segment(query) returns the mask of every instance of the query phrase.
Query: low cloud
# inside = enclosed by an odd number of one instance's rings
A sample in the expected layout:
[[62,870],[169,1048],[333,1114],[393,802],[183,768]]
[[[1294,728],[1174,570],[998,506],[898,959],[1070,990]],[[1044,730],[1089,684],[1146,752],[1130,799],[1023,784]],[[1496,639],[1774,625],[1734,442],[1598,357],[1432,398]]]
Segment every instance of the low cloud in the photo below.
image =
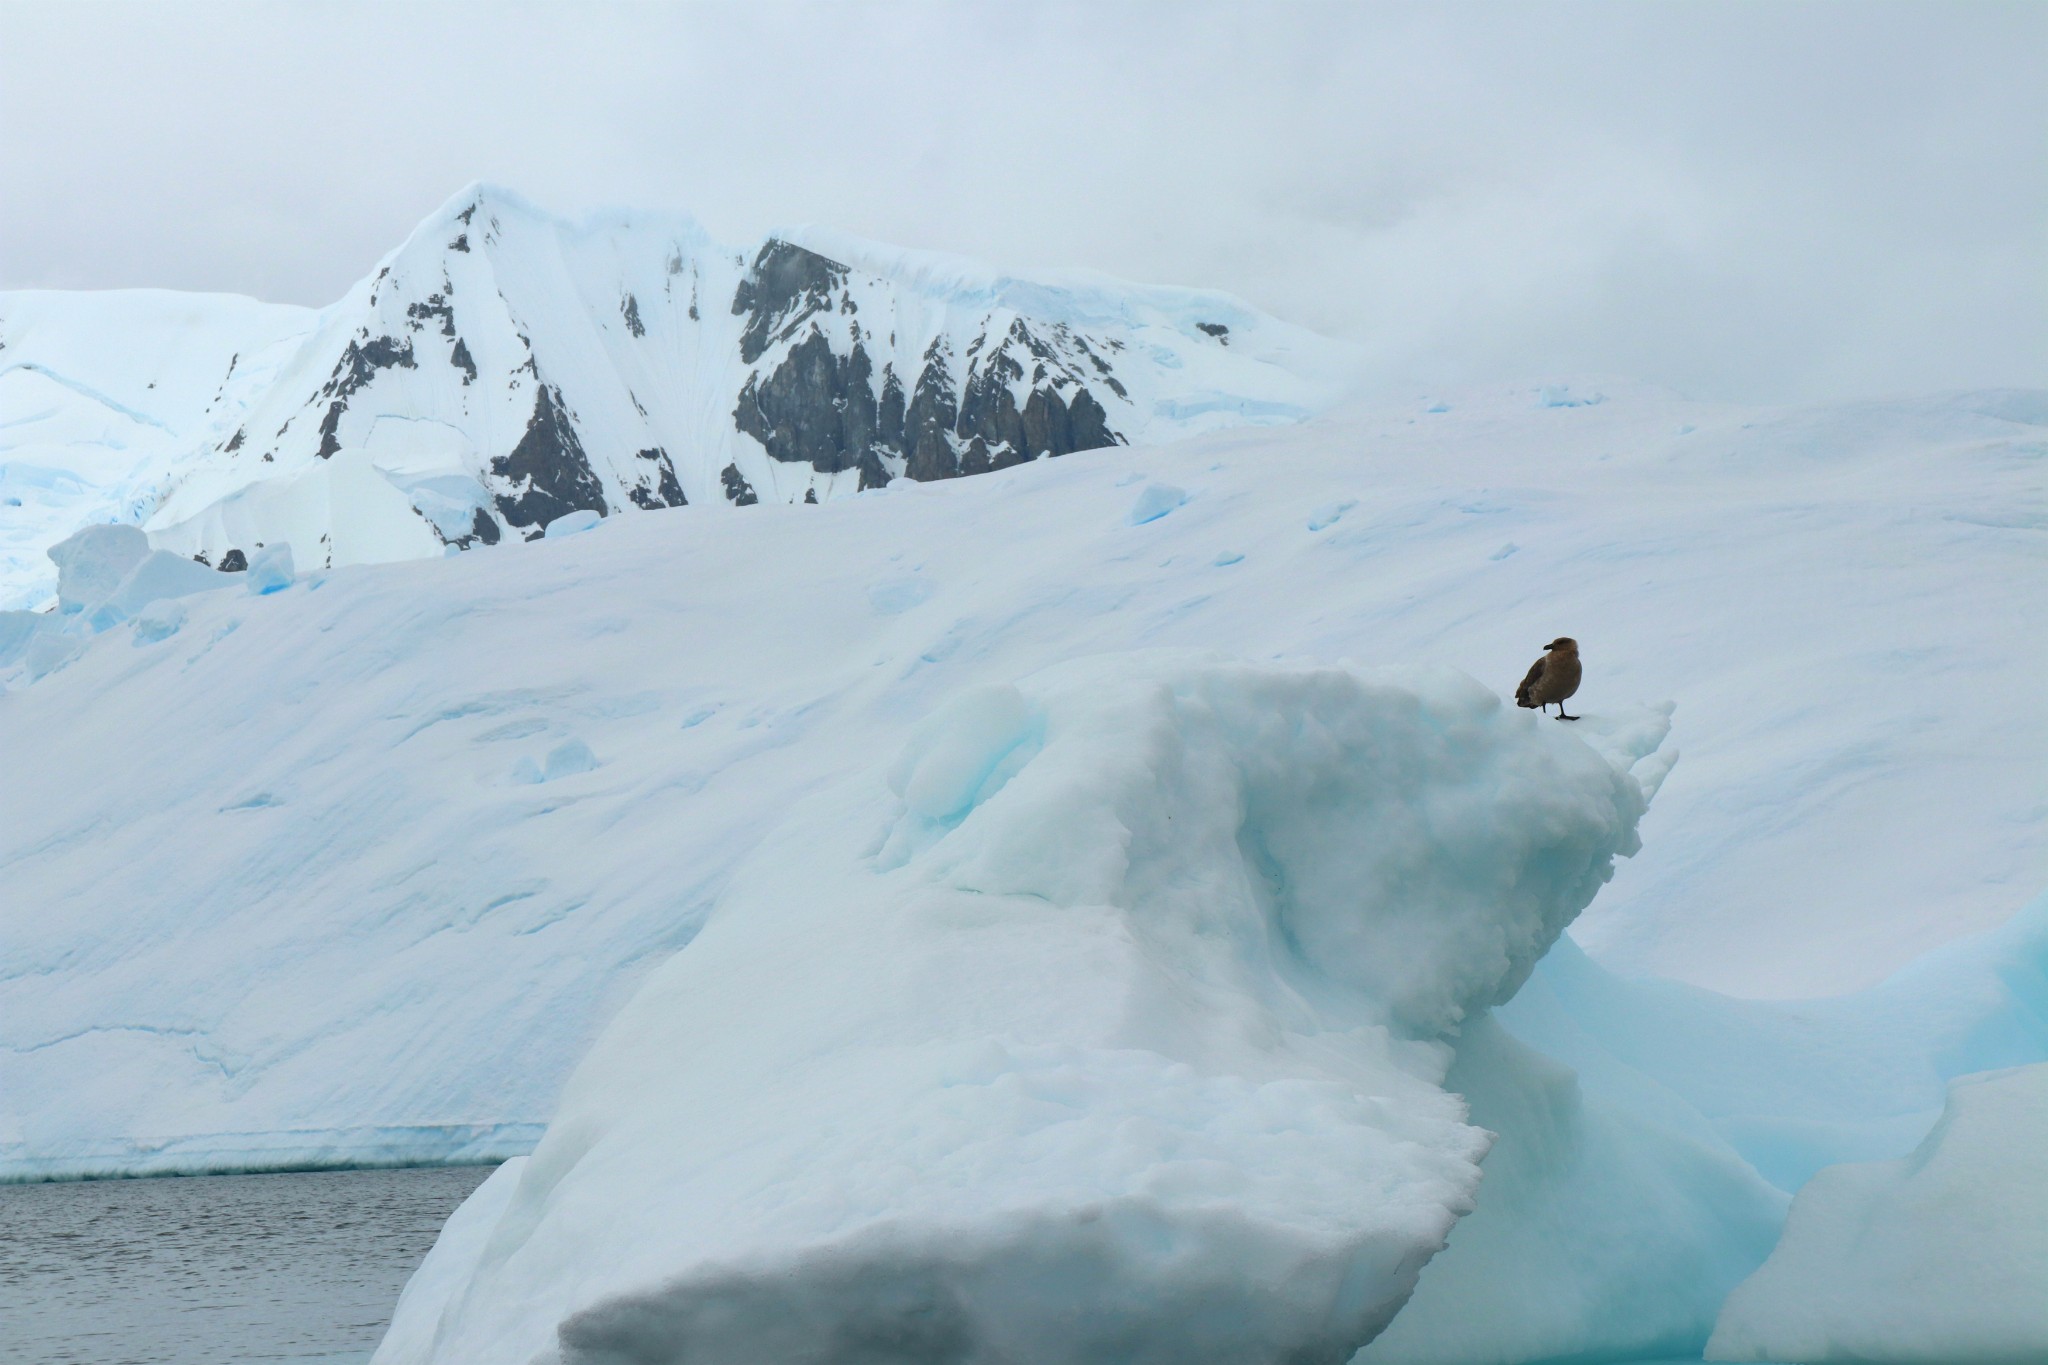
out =
[[1388,390],[1579,371],[1628,375],[1708,396],[1758,401],[2042,380],[2048,347],[2048,5],[2006,5],[804,5],[14,5],[0,21],[0,287],[222,289],[306,304],[330,302],[464,182],[492,179],[568,215],[613,205],[693,213],[731,239],[802,220],[1023,269],[1075,265],[1140,279],[1226,288],[1277,314],[1362,342]]

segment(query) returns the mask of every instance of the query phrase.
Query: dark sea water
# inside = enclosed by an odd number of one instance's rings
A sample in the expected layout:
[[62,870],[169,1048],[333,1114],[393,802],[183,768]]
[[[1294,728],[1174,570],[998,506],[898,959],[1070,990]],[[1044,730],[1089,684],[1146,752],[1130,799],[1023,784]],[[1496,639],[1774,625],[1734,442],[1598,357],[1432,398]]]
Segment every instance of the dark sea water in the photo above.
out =
[[0,1365],[365,1365],[381,1337],[405,1281],[422,1260],[449,1214],[490,1172],[485,1166],[0,1185]]
[[0,1361],[15,1365],[361,1365],[379,1341],[404,1282],[425,1255],[450,1212],[489,1174],[489,1167],[462,1167],[0,1185]]

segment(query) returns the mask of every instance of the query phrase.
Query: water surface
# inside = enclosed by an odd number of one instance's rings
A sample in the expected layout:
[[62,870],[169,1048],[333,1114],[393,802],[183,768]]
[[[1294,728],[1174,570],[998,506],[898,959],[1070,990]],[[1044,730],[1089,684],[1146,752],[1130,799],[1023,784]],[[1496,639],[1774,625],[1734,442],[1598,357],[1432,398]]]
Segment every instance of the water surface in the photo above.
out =
[[0,1358],[12,1365],[351,1365],[366,1361],[382,1335],[403,1283],[424,1256],[448,1215],[489,1172],[487,1166],[0,1185]]
[[15,1365],[365,1365],[381,1337],[404,1282],[425,1255],[447,1216],[489,1173],[487,1166],[0,1185],[0,1363]]

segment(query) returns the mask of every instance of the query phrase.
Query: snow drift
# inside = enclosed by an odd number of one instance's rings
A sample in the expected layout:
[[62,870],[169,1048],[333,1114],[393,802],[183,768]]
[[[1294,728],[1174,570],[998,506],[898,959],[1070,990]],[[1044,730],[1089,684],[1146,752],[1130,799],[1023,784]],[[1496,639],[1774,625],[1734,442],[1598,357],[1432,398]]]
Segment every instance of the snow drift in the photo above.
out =
[[956,698],[920,727],[888,775],[815,800],[750,862],[692,945],[654,973],[581,1064],[534,1156],[477,1199],[502,1210],[487,1237],[459,1215],[468,1266],[440,1257],[411,1287],[379,1361],[627,1360],[1342,1361],[1385,1326],[1472,1197],[1487,1139],[1443,1086],[1447,1037],[1473,1011],[1504,1000],[1635,844],[1644,794],[1624,769],[1561,729],[1515,714],[1483,687],[1450,672],[1263,667],[1143,654],[1090,660]]

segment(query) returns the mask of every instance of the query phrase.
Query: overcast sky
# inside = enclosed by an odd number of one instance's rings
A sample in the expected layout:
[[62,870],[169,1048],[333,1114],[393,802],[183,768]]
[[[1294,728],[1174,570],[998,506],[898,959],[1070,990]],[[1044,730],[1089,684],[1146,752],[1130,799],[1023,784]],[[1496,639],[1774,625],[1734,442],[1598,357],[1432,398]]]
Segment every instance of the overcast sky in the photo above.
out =
[[1225,288],[1281,316],[1362,342],[1389,389],[1585,372],[1638,377],[1696,395],[1768,401],[2048,380],[2048,4],[1324,4],[410,4],[127,5],[0,0],[0,287],[168,286],[329,303],[441,202],[475,178],[503,183],[566,215],[612,204],[692,212],[727,241],[809,220],[889,242],[974,255],[1008,269],[1079,265],[1142,280]]

